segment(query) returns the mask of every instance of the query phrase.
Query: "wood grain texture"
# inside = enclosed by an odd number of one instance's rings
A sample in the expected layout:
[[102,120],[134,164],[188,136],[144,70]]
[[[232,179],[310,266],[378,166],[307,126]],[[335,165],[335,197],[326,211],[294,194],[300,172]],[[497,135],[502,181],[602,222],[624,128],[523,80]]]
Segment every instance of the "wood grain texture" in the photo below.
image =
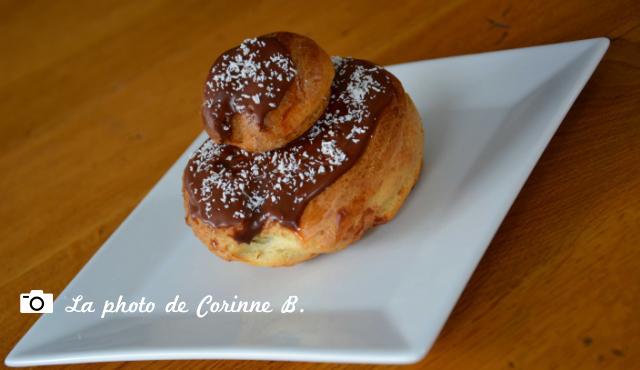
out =
[[[1,1],[0,6],[0,231],[0,324],[3,330],[0,352],[4,357],[37,317],[18,314],[18,293],[37,287],[58,294],[190,143],[201,130],[199,112],[201,85],[213,57],[246,37],[277,30],[288,30],[311,36],[331,54],[355,56],[384,64],[604,36],[612,40],[609,51],[557,132],[502,225],[428,357],[416,365],[397,368],[452,369],[632,369],[640,365],[640,3],[636,1],[484,1],[454,0],[446,2],[412,0],[401,4],[388,1],[331,1],[319,6],[297,2],[123,1],[53,2]],[[304,368],[341,369],[366,367],[345,365],[228,361],[158,361],[75,366],[142,369],[166,368],[275,369]]]

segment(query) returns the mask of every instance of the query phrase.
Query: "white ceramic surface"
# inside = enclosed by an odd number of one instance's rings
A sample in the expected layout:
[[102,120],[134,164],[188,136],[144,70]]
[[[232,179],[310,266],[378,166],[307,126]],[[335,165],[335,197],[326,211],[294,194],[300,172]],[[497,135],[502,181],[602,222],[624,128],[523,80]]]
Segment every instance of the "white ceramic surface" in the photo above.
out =
[[[342,253],[324,256],[291,268],[268,269],[226,262],[208,252],[185,225],[180,191],[182,170],[189,155],[205,136],[201,134],[54,302],[54,313],[42,316],[4,360],[8,366],[19,366],[107,361],[166,359],[252,359],[382,363],[408,363],[420,360],[432,345],[483,253],[546,145],[606,51],[609,41],[602,38],[552,45],[416,62],[388,67],[402,81],[418,107],[425,123],[425,163],[422,177],[395,220],[377,228]],[[162,304],[177,294],[193,308],[206,293],[220,299],[268,300],[277,304],[290,295],[298,295],[303,313],[287,314],[225,313],[198,319],[195,314],[166,314]],[[98,314],[67,313],[64,309],[78,293],[100,306],[105,299],[114,300],[120,295],[131,300],[142,296],[159,303],[154,314],[120,314],[100,319]]]

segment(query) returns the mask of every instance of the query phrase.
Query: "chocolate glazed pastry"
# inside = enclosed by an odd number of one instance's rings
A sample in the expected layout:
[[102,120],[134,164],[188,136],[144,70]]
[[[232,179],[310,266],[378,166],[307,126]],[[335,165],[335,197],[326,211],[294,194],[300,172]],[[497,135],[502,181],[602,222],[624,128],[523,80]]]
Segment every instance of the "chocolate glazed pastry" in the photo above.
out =
[[320,116],[327,104],[330,87],[334,72],[329,56],[312,40],[303,36],[284,32],[280,32],[246,40],[237,47],[224,52],[214,63],[206,80],[202,113],[205,129],[215,143],[230,144],[252,152],[260,152],[281,147],[307,130]]
[[369,227],[389,221],[397,212],[417,180],[422,162],[423,133],[419,115],[397,79],[384,69],[362,60],[335,58],[334,64],[336,71],[327,108],[310,129],[281,148],[261,153],[252,153],[234,146],[215,143],[209,139],[193,154],[184,172],[183,192],[188,222],[197,236],[214,252],[227,260],[240,260],[254,265],[279,266],[295,264],[320,254],[340,250],[359,238]]

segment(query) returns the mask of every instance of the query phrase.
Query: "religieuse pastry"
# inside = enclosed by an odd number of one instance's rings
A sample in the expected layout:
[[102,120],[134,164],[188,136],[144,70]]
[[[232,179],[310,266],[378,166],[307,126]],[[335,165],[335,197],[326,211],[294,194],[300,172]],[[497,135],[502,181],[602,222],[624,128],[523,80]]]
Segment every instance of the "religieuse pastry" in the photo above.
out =
[[205,126],[210,137],[192,155],[184,171],[183,192],[187,222],[201,241],[213,252],[224,259],[242,261],[253,265],[278,266],[292,265],[321,254],[338,251],[360,238],[367,229],[390,220],[395,216],[419,177],[423,154],[423,131],[419,114],[397,78],[383,68],[363,60],[335,57],[330,62],[326,55],[312,40],[290,33],[276,33],[244,41],[239,47],[229,50],[216,60],[206,81],[203,113]]

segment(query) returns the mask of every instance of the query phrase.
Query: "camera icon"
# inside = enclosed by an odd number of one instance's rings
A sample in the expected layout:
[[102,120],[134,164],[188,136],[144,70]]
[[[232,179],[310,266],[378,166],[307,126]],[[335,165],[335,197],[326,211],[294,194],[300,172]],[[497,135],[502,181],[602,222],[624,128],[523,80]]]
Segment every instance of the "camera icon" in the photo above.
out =
[[45,293],[41,290],[33,290],[29,293],[24,293],[20,294],[20,313],[53,313],[53,294],[49,293]]

